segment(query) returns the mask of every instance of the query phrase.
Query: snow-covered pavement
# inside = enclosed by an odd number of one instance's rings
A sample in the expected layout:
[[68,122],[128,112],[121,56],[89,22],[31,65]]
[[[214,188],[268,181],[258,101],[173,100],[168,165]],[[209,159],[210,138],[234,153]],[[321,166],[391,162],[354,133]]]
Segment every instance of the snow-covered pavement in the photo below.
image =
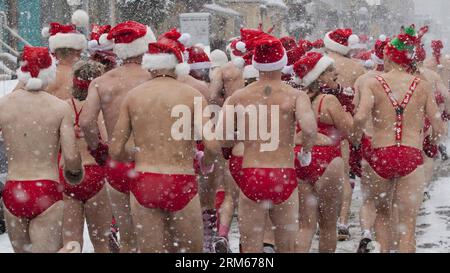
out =
[[[419,216],[417,226],[417,240],[418,252],[435,253],[450,253],[450,177],[441,177],[448,174],[450,169],[450,165],[445,165],[440,168],[436,175],[436,181],[433,183],[431,191],[431,199],[424,203]],[[346,253],[352,253],[356,251],[359,241],[359,208],[361,201],[360,189],[356,187],[352,208],[351,225],[352,240],[338,244],[338,248],[337,252]],[[232,229],[231,244],[233,252],[238,252],[239,238],[237,224],[235,223]],[[12,249],[9,241],[6,235],[0,235],[0,253],[11,253]],[[93,248],[88,237],[87,232],[85,232],[85,252],[93,252]],[[316,237],[312,251],[316,253],[318,241]]]

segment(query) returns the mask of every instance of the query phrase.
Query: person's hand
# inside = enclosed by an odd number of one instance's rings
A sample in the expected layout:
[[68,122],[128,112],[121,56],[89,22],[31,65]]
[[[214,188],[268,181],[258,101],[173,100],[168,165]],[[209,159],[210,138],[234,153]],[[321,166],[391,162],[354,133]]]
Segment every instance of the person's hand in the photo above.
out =
[[79,242],[71,241],[60,250],[59,249],[58,253],[66,253],[64,254],[71,253],[80,253],[82,252],[81,245]]
[[301,151],[298,155],[298,159],[300,163],[301,167],[308,167],[312,162],[312,153],[310,152],[305,152],[302,147],[302,149]]
[[108,145],[104,144],[100,142],[98,145],[97,149],[93,150],[90,148],[89,147],[89,151],[92,157],[94,157],[94,158],[99,166],[104,166],[108,160],[109,158],[109,149]]

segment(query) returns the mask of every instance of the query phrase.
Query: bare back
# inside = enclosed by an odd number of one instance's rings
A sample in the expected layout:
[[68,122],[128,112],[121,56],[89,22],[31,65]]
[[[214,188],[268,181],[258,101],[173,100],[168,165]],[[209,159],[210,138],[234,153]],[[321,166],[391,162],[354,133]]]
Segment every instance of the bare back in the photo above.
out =
[[[372,111],[374,131],[373,142],[374,148],[392,146],[397,144],[394,124],[397,118],[395,110],[390,100],[379,81],[376,79],[370,79],[367,83],[373,97],[373,107]],[[426,82],[421,81],[418,85],[404,111],[403,115],[402,138],[401,144],[403,145],[422,149],[423,137],[418,137],[422,131],[429,106],[430,94],[429,90],[425,90]],[[400,105],[408,91],[415,77],[403,72],[401,77],[394,77],[389,74],[385,74],[381,75],[386,81],[392,90],[392,93]]]
[[72,67],[65,65],[58,65],[55,82],[48,86],[47,88],[47,92],[52,95],[53,95],[62,100],[67,100],[71,98],[72,96],[72,88],[73,82],[72,84],[73,74]]
[[335,62],[335,67],[338,73],[338,83],[345,88],[349,87],[353,88],[358,78],[366,73],[366,71],[363,66],[356,61],[333,52],[328,54],[330,58],[332,58]]
[[103,114],[108,135],[111,136],[113,133],[115,125],[119,118],[120,108],[126,95],[133,89],[138,86],[151,79],[150,73],[142,69],[140,65],[136,64],[128,64],[130,65],[121,66],[106,73],[102,76],[94,80],[91,84],[96,87],[100,98],[100,103]]
[[[174,79],[168,78],[157,78],[135,88],[127,98],[125,106],[128,112],[132,135],[134,139],[137,150],[135,158],[137,171],[170,174],[183,174],[194,175],[193,163],[194,155],[193,151],[195,142],[192,140],[175,140],[171,134],[172,127],[179,117],[172,117],[172,110],[177,106],[181,105],[190,109],[191,116],[187,118],[193,121],[194,109],[194,97],[200,98],[205,105],[207,101],[203,98],[201,93],[193,88]],[[192,133],[194,128],[192,122],[191,127]],[[122,115],[119,123],[122,124]]]
[[238,68],[232,63],[229,63],[222,67],[222,73],[224,85],[224,89],[225,97],[226,98],[230,97],[236,91],[243,88],[245,86],[245,82],[243,77],[242,70]]
[[209,87],[207,83],[196,79],[189,75],[185,76],[179,77],[177,79],[181,82],[188,85],[193,88],[200,92],[207,100],[211,97],[210,96]]
[[450,89],[450,56],[446,55],[444,55],[440,58],[440,62],[441,66],[438,65],[434,57],[428,59],[424,62],[424,66],[427,68],[432,70],[439,74],[446,88],[446,89]]
[[214,69],[211,74],[211,82],[210,86],[211,100],[217,104],[222,105],[226,99],[232,96],[236,91],[241,89],[245,87],[245,82],[243,76],[243,71],[237,67],[231,62],[230,62],[219,68]]
[[[258,108],[260,106],[267,106],[266,116],[261,119],[267,121],[267,131],[271,133],[271,120],[276,118],[271,112],[272,107],[279,106],[279,119],[274,121],[279,123],[279,139],[278,148],[274,151],[261,151],[261,145],[269,141],[262,141],[259,132],[257,140],[249,140],[249,114],[246,112],[246,142],[244,140],[245,150],[243,167],[248,168],[294,168],[294,141],[296,126],[296,102],[299,95],[299,91],[281,82],[276,82],[270,83],[259,81],[244,88],[236,92],[230,99],[228,105],[236,106],[241,105],[245,107],[254,105]],[[261,118],[255,117],[250,117],[250,121],[258,123],[257,129],[261,127],[260,122]],[[258,116],[262,112],[258,110]]]
[[8,180],[31,180],[46,179],[55,181],[59,181],[58,166],[58,155],[60,148],[60,130],[64,119],[70,111],[70,108],[66,102],[44,92],[36,92],[34,93],[22,90],[18,90],[0,100],[0,124],[5,141],[8,159]]

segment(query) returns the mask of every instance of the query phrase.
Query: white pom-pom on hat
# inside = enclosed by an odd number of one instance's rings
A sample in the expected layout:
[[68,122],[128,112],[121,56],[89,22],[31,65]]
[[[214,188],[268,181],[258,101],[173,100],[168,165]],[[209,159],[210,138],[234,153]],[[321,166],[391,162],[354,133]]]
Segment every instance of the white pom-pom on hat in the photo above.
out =
[[185,46],[189,46],[189,45],[191,41],[191,35],[188,33],[183,33],[179,39],[177,40]]
[[71,18],[72,24],[73,24],[78,27],[88,27],[89,25],[89,16],[87,12],[83,10],[76,10],[72,16],[72,20]]
[[97,40],[90,40],[88,43],[88,48],[93,49],[91,48],[95,48],[99,46],[99,44]]
[[245,60],[243,58],[239,57],[235,58],[232,61],[233,64],[238,68],[243,69],[245,65]]
[[293,66],[294,65],[289,65],[291,66],[286,66],[282,69],[282,73],[286,75],[292,75],[294,73]]
[[190,67],[189,64],[185,63],[181,63],[177,65],[176,64],[175,71],[177,76],[184,76],[189,75],[190,71]]
[[113,41],[112,40],[108,40],[108,34],[102,34],[99,39],[99,44],[103,46],[113,45]]
[[42,79],[36,78],[31,78],[27,81],[26,85],[26,89],[29,90],[33,90],[31,91],[37,90],[41,90],[43,87],[44,83],[43,83]]
[[246,44],[244,42],[240,41],[236,43],[236,49],[243,53],[246,53],[247,49],[246,48]]
[[383,42],[385,42],[387,40],[387,36],[383,34],[379,36],[379,40]]
[[41,32],[42,37],[47,38],[51,37],[50,36],[50,28],[48,27],[44,27]]
[[357,36],[359,35],[353,34],[348,38],[348,44],[350,45],[354,45],[359,43],[360,41],[359,37]]

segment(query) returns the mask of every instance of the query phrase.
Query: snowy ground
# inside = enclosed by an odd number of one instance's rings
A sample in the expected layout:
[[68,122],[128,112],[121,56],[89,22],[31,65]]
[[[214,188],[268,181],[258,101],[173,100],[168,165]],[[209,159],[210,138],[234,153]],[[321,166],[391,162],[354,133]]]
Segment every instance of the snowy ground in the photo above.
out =
[[[437,171],[436,178],[431,190],[431,199],[424,203],[418,219],[417,230],[417,251],[424,253],[450,253],[450,177],[447,177],[450,169],[450,162],[449,165],[444,165]],[[349,242],[338,243],[338,247],[337,252],[344,253],[354,253],[358,247],[360,230],[359,227],[359,217],[358,213],[361,202],[361,197],[359,187],[357,187],[355,191],[352,207],[352,213],[350,221],[351,227],[352,238]],[[238,252],[239,246],[239,235],[236,221],[232,227],[231,245],[233,252]],[[12,249],[9,241],[6,235],[0,235],[0,253],[11,253]],[[84,251],[89,253],[93,252],[93,248],[88,238],[88,235],[85,228],[85,239],[86,245]],[[318,242],[316,237],[313,247],[312,252],[317,252],[317,248]]]

